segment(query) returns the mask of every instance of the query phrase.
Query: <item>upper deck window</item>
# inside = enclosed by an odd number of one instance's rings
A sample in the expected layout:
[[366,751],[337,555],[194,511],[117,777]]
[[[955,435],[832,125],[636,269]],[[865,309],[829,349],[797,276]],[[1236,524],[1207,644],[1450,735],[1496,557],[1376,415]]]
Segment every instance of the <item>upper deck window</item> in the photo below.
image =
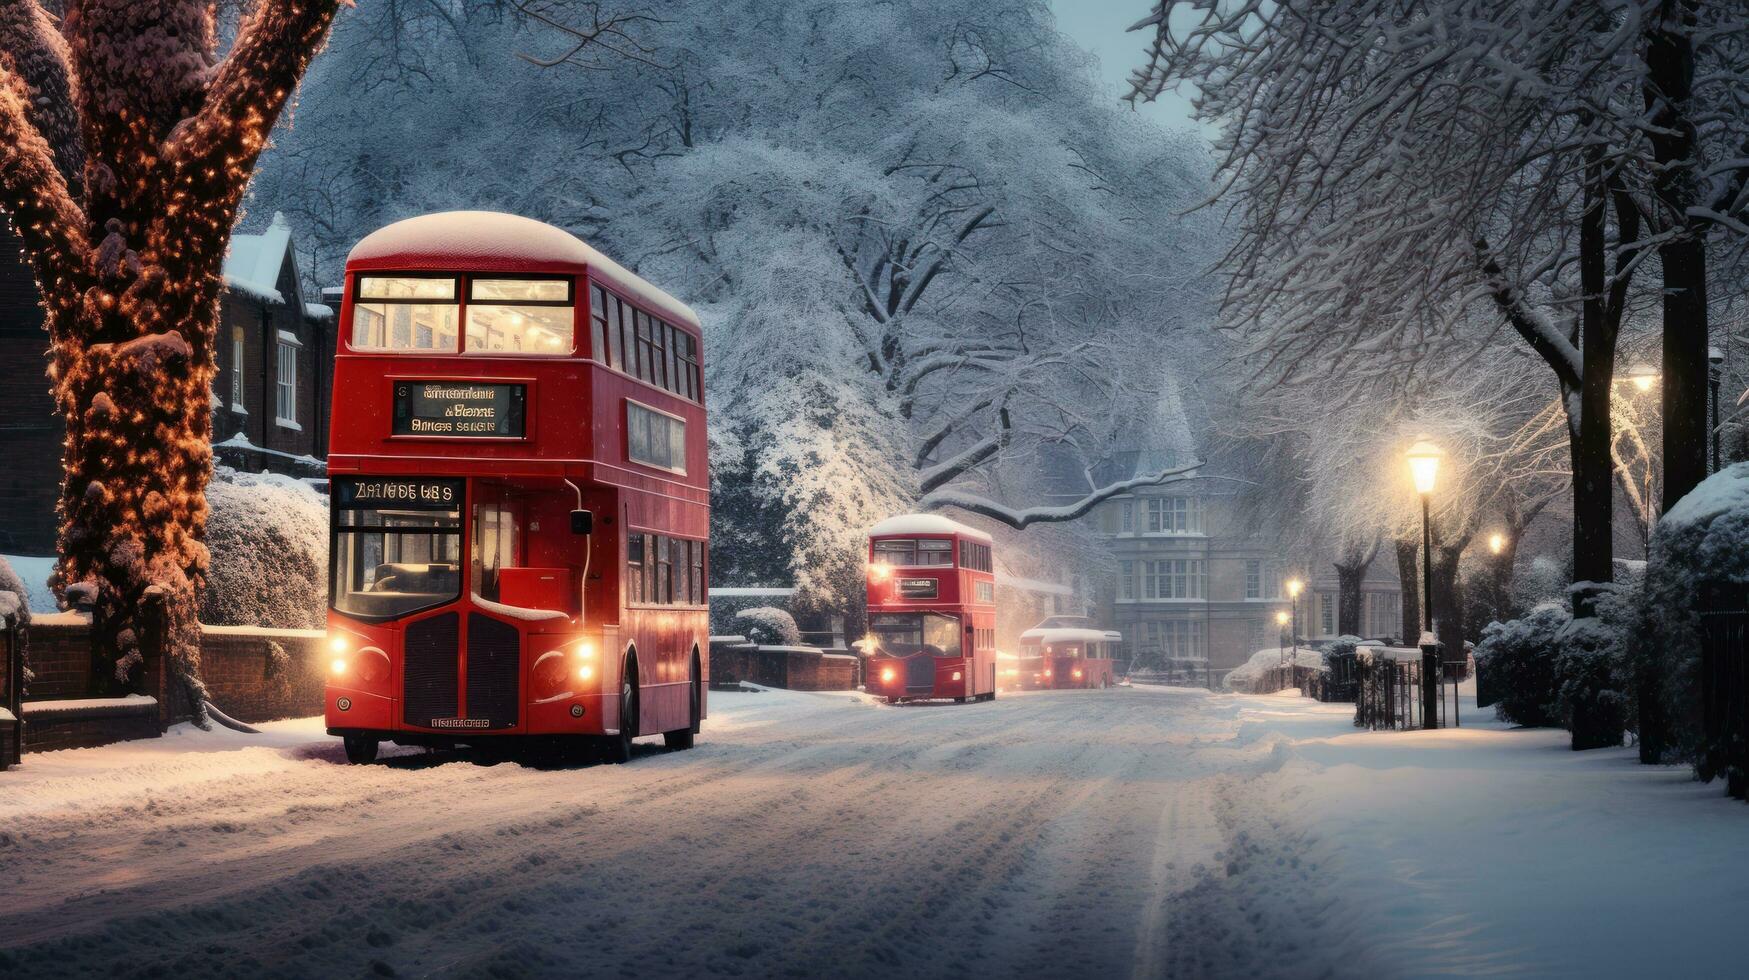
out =
[[476,278],[470,281],[466,336],[467,352],[472,353],[509,353],[546,356],[564,356],[572,353],[574,313],[570,279],[498,279]]
[[351,340],[352,349],[370,351],[431,351],[452,352],[457,349],[459,310],[457,283],[454,278],[424,277],[383,277],[361,276],[358,281]]
[[931,566],[951,566],[953,562],[953,542],[945,539],[887,539],[876,541],[874,545],[875,558],[877,562],[900,567]]
[[596,361],[687,399],[698,402],[702,397],[702,384],[699,374],[699,348],[697,340],[682,329],[637,309],[613,293],[599,286],[592,286],[590,297],[592,352]]

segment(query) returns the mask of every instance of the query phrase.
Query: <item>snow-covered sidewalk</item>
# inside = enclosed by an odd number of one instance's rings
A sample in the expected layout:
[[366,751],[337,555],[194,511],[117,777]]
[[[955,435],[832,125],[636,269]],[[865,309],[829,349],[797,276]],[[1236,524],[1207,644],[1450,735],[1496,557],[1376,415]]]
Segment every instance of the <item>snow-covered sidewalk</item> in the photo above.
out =
[[633,766],[545,769],[413,751],[369,767],[348,767],[316,719],[272,724],[259,736],[180,729],[161,740],[27,757],[25,768],[0,776],[0,971],[12,977],[161,971],[171,975],[704,975],[1402,975],[1505,973],[1613,976],[1723,971],[1735,960],[1725,941],[1745,904],[1740,858],[1749,848],[1749,812],[1675,770],[1636,767],[1628,750],[1571,754],[1559,733],[1506,731],[1470,711],[1471,728],[1435,733],[1356,733],[1350,707],[1167,688],[1006,695],[990,705],[888,707],[853,694],[716,694],[700,748],[679,754],[644,746]]

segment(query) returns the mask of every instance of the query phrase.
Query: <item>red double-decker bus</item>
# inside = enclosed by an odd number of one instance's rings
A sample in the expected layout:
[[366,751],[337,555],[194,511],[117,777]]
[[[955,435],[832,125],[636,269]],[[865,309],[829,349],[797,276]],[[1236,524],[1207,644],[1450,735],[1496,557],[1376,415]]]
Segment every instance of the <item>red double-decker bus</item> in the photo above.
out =
[[996,694],[995,593],[992,544],[989,534],[937,515],[904,515],[883,520],[869,531],[868,602],[869,635],[864,644],[866,690],[893,702],[930,699],[991,700]]
[[1116,683],[1121,634],[1083,625],[1058,625],[1050,619],[1022,633],[1016,671],[1020,688],[1028,690],[1106,688]]
[[706,712],[708,483],[699,322],[691,310],[565,231],[530,219],[485,212],[452,212],[404,220],[365,237],[348,257],[332,392],[330,645],[325,721],[354,763],[374,760],[380,742],[442,746],[514,739],[597,740],[617,762],[629,759],[634,737],[660,733],[670,748],[689,748]]

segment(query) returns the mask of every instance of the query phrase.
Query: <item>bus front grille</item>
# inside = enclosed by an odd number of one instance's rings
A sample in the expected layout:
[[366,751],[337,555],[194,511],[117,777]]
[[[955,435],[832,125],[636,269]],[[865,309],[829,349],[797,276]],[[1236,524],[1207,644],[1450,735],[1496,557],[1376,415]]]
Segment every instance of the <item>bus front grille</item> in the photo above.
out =
[[453,612],[435,616],[410,624],[405,632],[403,692],[403,719],[406,724],[431,728],[435,719],[451,719],[458,716],[459,616]]
[[518,721],[520,701],[520,640],[517,628],[505,622],[477,613],[471,613],[468,622],[467,694],[469,719],[476,721],[486,719],[492,729],[514,727]]
[[908,692],[928,692],[934,689],[936,672],[935,665],[935,658],[926,653],[920,653],[906,659],[906,686]]

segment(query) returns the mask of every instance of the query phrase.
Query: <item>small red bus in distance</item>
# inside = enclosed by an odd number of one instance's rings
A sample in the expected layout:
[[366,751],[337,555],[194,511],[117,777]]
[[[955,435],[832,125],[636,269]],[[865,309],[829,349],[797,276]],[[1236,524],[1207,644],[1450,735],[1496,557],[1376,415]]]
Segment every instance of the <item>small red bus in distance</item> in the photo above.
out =
[[629,760],[632,738],[660,733],[671,748],[689,748],[706,712],[708,484],[700,325],[691,310],[565,231],[534,220],[490,212],[452,212],[402,220],[365,237],[348,256],[334,375],[330,454],[331,564],[326,725],[354,762],[370,762],[382,741],[438,746],[513,739],[597,740],[615,761]]
[[938,515],[917,514],[887,518],[869,531],[868,602],[869,635],[862,645],[866,660],[866,690],[891,702],[947,698],[959,702],[994,699],[996,690],[995,579],[990,535]]
[[1115,632],[1090,628],[1040,626],[1022,633],[1018,667],[1021,687],[1025,689],[1070,689],[1107,688],[1116,682],[1116,658],[1122,635]]

